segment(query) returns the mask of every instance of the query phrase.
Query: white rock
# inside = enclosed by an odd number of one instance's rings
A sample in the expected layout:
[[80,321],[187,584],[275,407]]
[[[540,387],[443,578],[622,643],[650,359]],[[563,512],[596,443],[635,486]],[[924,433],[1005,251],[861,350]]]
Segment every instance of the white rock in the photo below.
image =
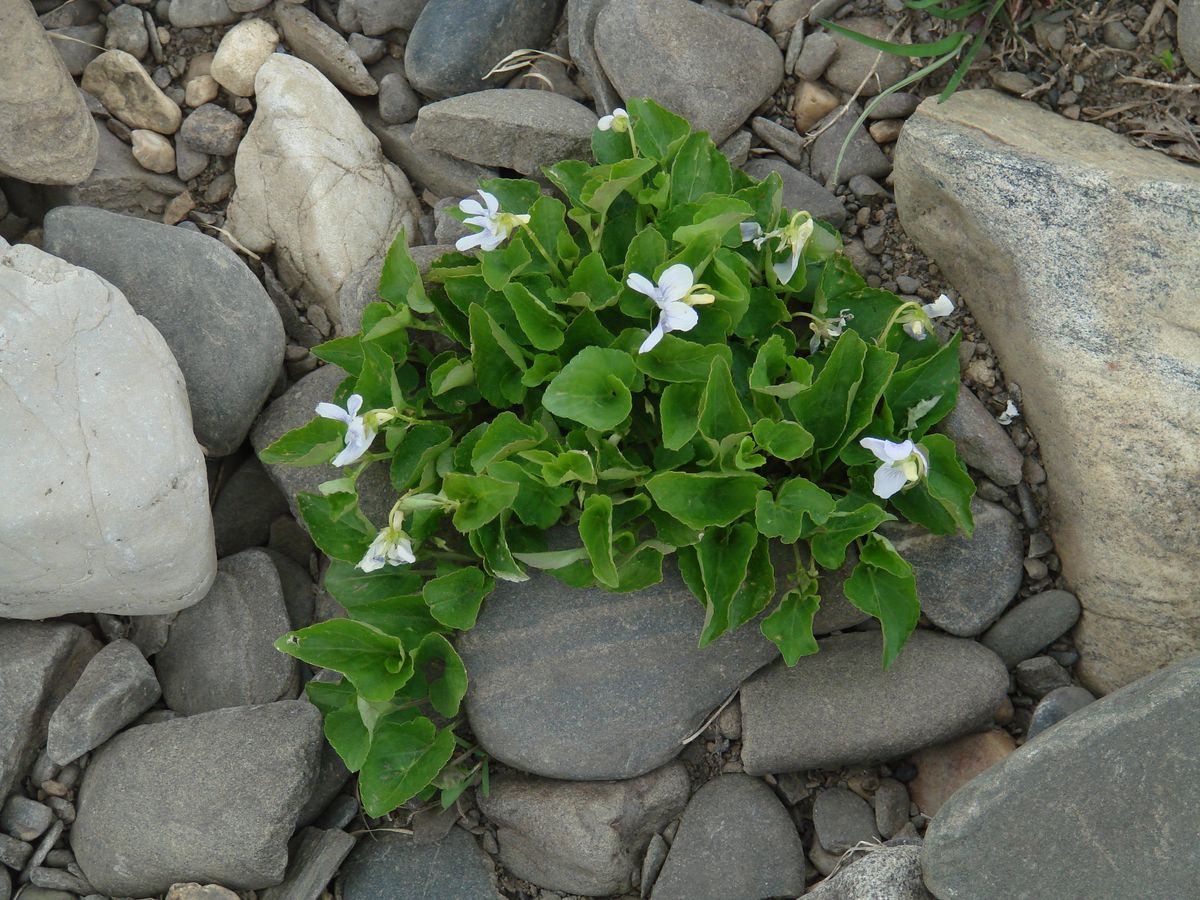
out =
[[94,273],[71,265],[28,245],[9,246],[0,240],[0,423],[0,498],[0,618],[41,619],[80,611],[138,615],[175,612],[203,598],[215,576],[216,563],[203,453],[194,439],[183,377],[163,339],[148,321],[136,315],[122,294]]
[[219,44],[211,65],[211,76],[230,93],[245,97],[253,95],[255,78],[259,69],[275,51],[279,38],[277,32],[267,21],[260,19],[249,19],[240,23],[228,31]]
[[237,153],[235,168],[237,188],[228,209],[228,228],[245,247],[263,254],[274,248],[281,278],[289,289],[298,288],[306,302],[320,304],[337,324],[337,292],[343,282],[370,259],[383,254],[401,228],[413,236],[420,207],[403,172],[384,158],[379,143],[339,91],[309,63],[277,53],[264,63],[254,80],[259,109]]

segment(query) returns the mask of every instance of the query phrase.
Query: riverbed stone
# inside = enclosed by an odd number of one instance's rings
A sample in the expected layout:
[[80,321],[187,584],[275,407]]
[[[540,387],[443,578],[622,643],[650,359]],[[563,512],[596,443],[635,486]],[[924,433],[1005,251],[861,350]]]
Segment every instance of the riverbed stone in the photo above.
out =
[[112,115],[130,127],[148,129],[166,135],[174,134],[179,128],[183,118],[180,107],[163,93],[136,58],[123,50],[107,50],[89,63],[85,69],[81,82],[83,89],[97,98]]
[[362,119],[379,140],[385,156],[400,167],[418,188],[423,188],[438,197],[464,197],[475,192],[482,181],[499,176],[497,171],[418,144],[412,139],[417,125],[412,122],[389,126],[376,111],[365,111]]
[[597,112],[602,115],[611,113],[613,109],[621,106],[621,98],[602,68],[594,46],[595,24],[599,14],[610,0],[567,0],[567,15],[569,56],[577,68],[596,106]]
[[269,22],[262,19],[248,19],[232,27],[222,38],[211,63],[211,76],[229,92],[238,96],[247,97],[254,95],[254,82],[258,71],[276,50],[279,35]]
[[1200,781],[1194,776],[1200,764],[1200,655],[1190,656],[1078,711],[962,788],[943,806],[927,830],[923,863],[926,886],[941,900],[996,900],[1020,896],[1136,897],[1151,894],[1165,897],[1188,896],[1195,888],[1195,852],[1200,830],[1195,812],[1200,804]]
[[1050,590],[1032,596],[1022,601],[1007,612],[982,636],[981,642],[999,656],[1010,667],[1030,658],[1066,632],[1077,622],[1080,612],[1079,602],[1074,595],[1062,590]]
[[137,315],[119,290],[96,275],[25,243],[9,248],[0,240],[0,349],[6,361],[0,377],[0,489],[6,514],[0,520],[0,617],[45,618],[72,612],[143,614],[171,612],[195,603],[207,590],[215,571],[206,475],[201,451],[193,436],[183,378],[166,343],[149,321]]
[[779,158],[771,157],[763,157],[750,160],[742,169],[756,179],[764,179],[773,172],[778,174],[783,181],[782,198],[783,205],[788,209],[808,211],[812,216],[825,220],[838,227],[846,222],[847,214],[841,199],[804,173]]
[[1200,596],[1195,589],[1195,561],[1200,555],[1200,492],[1179,489],[1200,481],[1200,351],[1194,286],[1200,281],[1200,171],[1153,151],[1138,149],[1100,125],[1068,121],[1033,104],[988,91],[964,91],[942,104],[926,101],[908,121],[896,149],[896,200],[903,228],[947,275],[990,340],[1006,376],[1023,387],[1022,413],[1037,438],[1047,477],[1051,529],[1067,580],[1084,608],[1074,639],[1081,654],[1079,675],[1088,687],[1105,693],[1200,647]]
[[934,900],[922,882],[921,861],[921,843],[911,842],[886,844],[849,863],[804,896],[807,900]]
[[1088,691],[1077,685],[1066,685],[1054,689],[1044,696],[1034,708],[1026,734],[1027,740],[1031,740],[1067,717],[1095,701],[1095,697]]
[[998,421],[965,385],[960,385],[956,407],[936,426],[935,430],[952,438],[962,461],[971,467],[979,470],[997,485],[1010,486],[1018,484],[1022,478],[1023,457]]
[[1200,3],[1195,0],[1180,0],[1177,28],[1177,37],[1182,58],[1186,65],[1196,74],[1200,75]]
[[828,852],[841,854],[862,842],[878,841],[874,813],[870,806],[862,797],[845,787],[832,787],[821,791],[816,797],[812,811],[815,834],[822,847]]
[[982,772],[1006,758],[1015,750],[1015,742],[1007,732],[999,729],[991,729],[979,733],[966,735],[949,742],[921,750],[913,756],[912,761],[917,770],[917,776],[908,784],[912,799],[924,815],[932,817],[958,789]]
[[247,549],[266,545],[269,539],[271,523],[279,516],[288,512],[288,502],[257,458],[251,457],[238,466],[222,487],[213,506],[214,530],[218,557],[225,557]]
[[297,56],[316,67],[334,84],[350,93],[360,96],[375,95],[379,87],[367,71],[363,62],[353,51],[344,38],[305,7],[288,2],[280,2],[275,5],[275,17],[289,46]]
[[47,190],[47,199],[50,206],[66,205],[94,207],[150,219],[159,220],[168,200],[186,190],[186,185],[176,177],[166,174],[152,172],[138,163],[132,153],[131,148],[103,127],[98,133],[98,147],[96,163],[90,174],[78,184]]
[[419,844],[409,835],[381,833],[359,842],[344,864],[338,883],[342,900],[392,900],[408,894],[435,900],[501,900],[502,896],[496,889],[488,858],[471,834],[458,827],[452,827],[446,837],[434,844]]
[[[837,51],[823,72],[825,80],[837,88],[848,93],[858,91],[858,96],[871,97],[901,80],[910,71],[905,57],[879,51],[845,35],[835,33],[831,35]],[[887,39],[890,28],[884,21],[872,16],[857,16],[838,20],[838,25],[875,39]]]
[[878,633],[849,633],[820,639],[818,654],[804,657],[791,669],[778,662],[743,683],[741,693],[743,738],[742,759],[747,773],[762,774],[842,766],[891,759],[977,729],[991,722],[993,713],[1005,698],[1009,679],[1002,663],[992,652],[972,641],[918,629],[887,672],[880,665],[881,639]]

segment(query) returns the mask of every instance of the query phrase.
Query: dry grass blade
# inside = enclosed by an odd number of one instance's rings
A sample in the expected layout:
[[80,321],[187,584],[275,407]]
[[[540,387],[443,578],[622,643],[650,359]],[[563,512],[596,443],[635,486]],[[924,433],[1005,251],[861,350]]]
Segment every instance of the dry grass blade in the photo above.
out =
[[1118,83],[1133,84],[1173,91],[1184,92],[1191,92],[1200,90],[1200,83],[1178,83],[1166,82],[1134,76],[1118,76],[1116,80]]
[[532,66],[540,59],[551,59],[569,66],[570,60],[553,53],[525,48],[514,51],[503,58],[483,77],[487,79],[495,75],[513,72]]

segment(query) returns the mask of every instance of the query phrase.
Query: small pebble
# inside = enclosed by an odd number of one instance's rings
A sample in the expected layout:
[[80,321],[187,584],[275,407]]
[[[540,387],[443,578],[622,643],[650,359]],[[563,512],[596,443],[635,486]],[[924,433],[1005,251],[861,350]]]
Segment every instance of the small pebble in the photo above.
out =
[[1040,699],[1056,688],[1067,686],[1071,683],[1070,674],[1055,660],[1047,656],[1039,656],[1018,663],[1015,670],[1016,683],[1024,693],[1036,699]]
[[1119,20],[1107,22],[1103,29],[1103,37],[1105,44],[1113,48],[1126,51],[1133,51],[1137,49],[1139,42],[1137,36],[1132,32]]
[[1020,95],[1036,87],[1035,83],[1027,76],[1019,72],[1001,71],[993,71],[990,76],[994,85],[1002,90],[1015,95]]
[[177,224],[185,218],[195,207],[195,202],[189,190],[184,192],[171,199],[165,206],[162,218],[164,224],[173,225]]
[[189,107],[198,108],[215,99],[219,92],[219,85],[211,74],[205,74],[188,81],[185,87],[185,102]]
[[46,832],[55,818],[52,809],[44,804],[14,793],[0,809],[0,830],[21,841],[32,842]]
[[873,122],[868,128],[868,132],[875,141],[880,144],[892,143],[898,140],[904,124],[904,119],[883,119]]
[[176,167],[176,154],[170,140],[157,132],[143,129],[136,129],[131,132],[132,150],[133,157],[141,166],[149,171],[164,174],[173,172]]

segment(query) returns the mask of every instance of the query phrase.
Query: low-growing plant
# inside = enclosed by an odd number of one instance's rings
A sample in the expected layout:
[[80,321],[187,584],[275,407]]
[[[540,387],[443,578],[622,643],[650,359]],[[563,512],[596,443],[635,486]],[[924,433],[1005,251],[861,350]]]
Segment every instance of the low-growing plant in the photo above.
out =
[[[324,713],[327,738],[359,778],[364,807],[373,816],[441,788],[444,805],[487,772],[485,760],[453,734],[468,678],[449,637],[472,626],[496,580],[519,582],[540,570],[570,586],[630,591],[651,587],[674,565],[705,611],[700,646],[754,620],[789,665],[819,649],[812,632],[821,575],[857,559],[843,586],[850,603],[880,620],[884,667],[891,664],[919,619],[913,570],[877,527],[900,516],[940,534],[971,531],[972,483],[948,438],[928,431],[954,407],[959,381],[958,336],[941,344],[930,320],[954,309],[947,297],[926,305],[868,286],[841,252],[838,232],[805,212],[782,209],[779,176],[758,181],[731,167],[707,136],[648,100],[633,100],[601,121],[592,139],[596,165],[570,159],[544,170],[555,192],[529,180],[492,179],[459,207],[471,234],[434,264],[423,280],[400,234],[385,260],[377,301],[365,308],[361,333],[319,345],[313,353],[349,374],[312,421],[280,438],[261,455],[268,464],[337,464],[344,474],[297,500],[314,542],[331,559],[324,585],[350,614],[287,634],[276,646],[306,662],[343,674],[340,682],[311,681],[308,694]],[[383,465],[398,496],[386,523],[371,523],[359,509],[364,474]],[[569,537],[550,546],[553,529]]]

